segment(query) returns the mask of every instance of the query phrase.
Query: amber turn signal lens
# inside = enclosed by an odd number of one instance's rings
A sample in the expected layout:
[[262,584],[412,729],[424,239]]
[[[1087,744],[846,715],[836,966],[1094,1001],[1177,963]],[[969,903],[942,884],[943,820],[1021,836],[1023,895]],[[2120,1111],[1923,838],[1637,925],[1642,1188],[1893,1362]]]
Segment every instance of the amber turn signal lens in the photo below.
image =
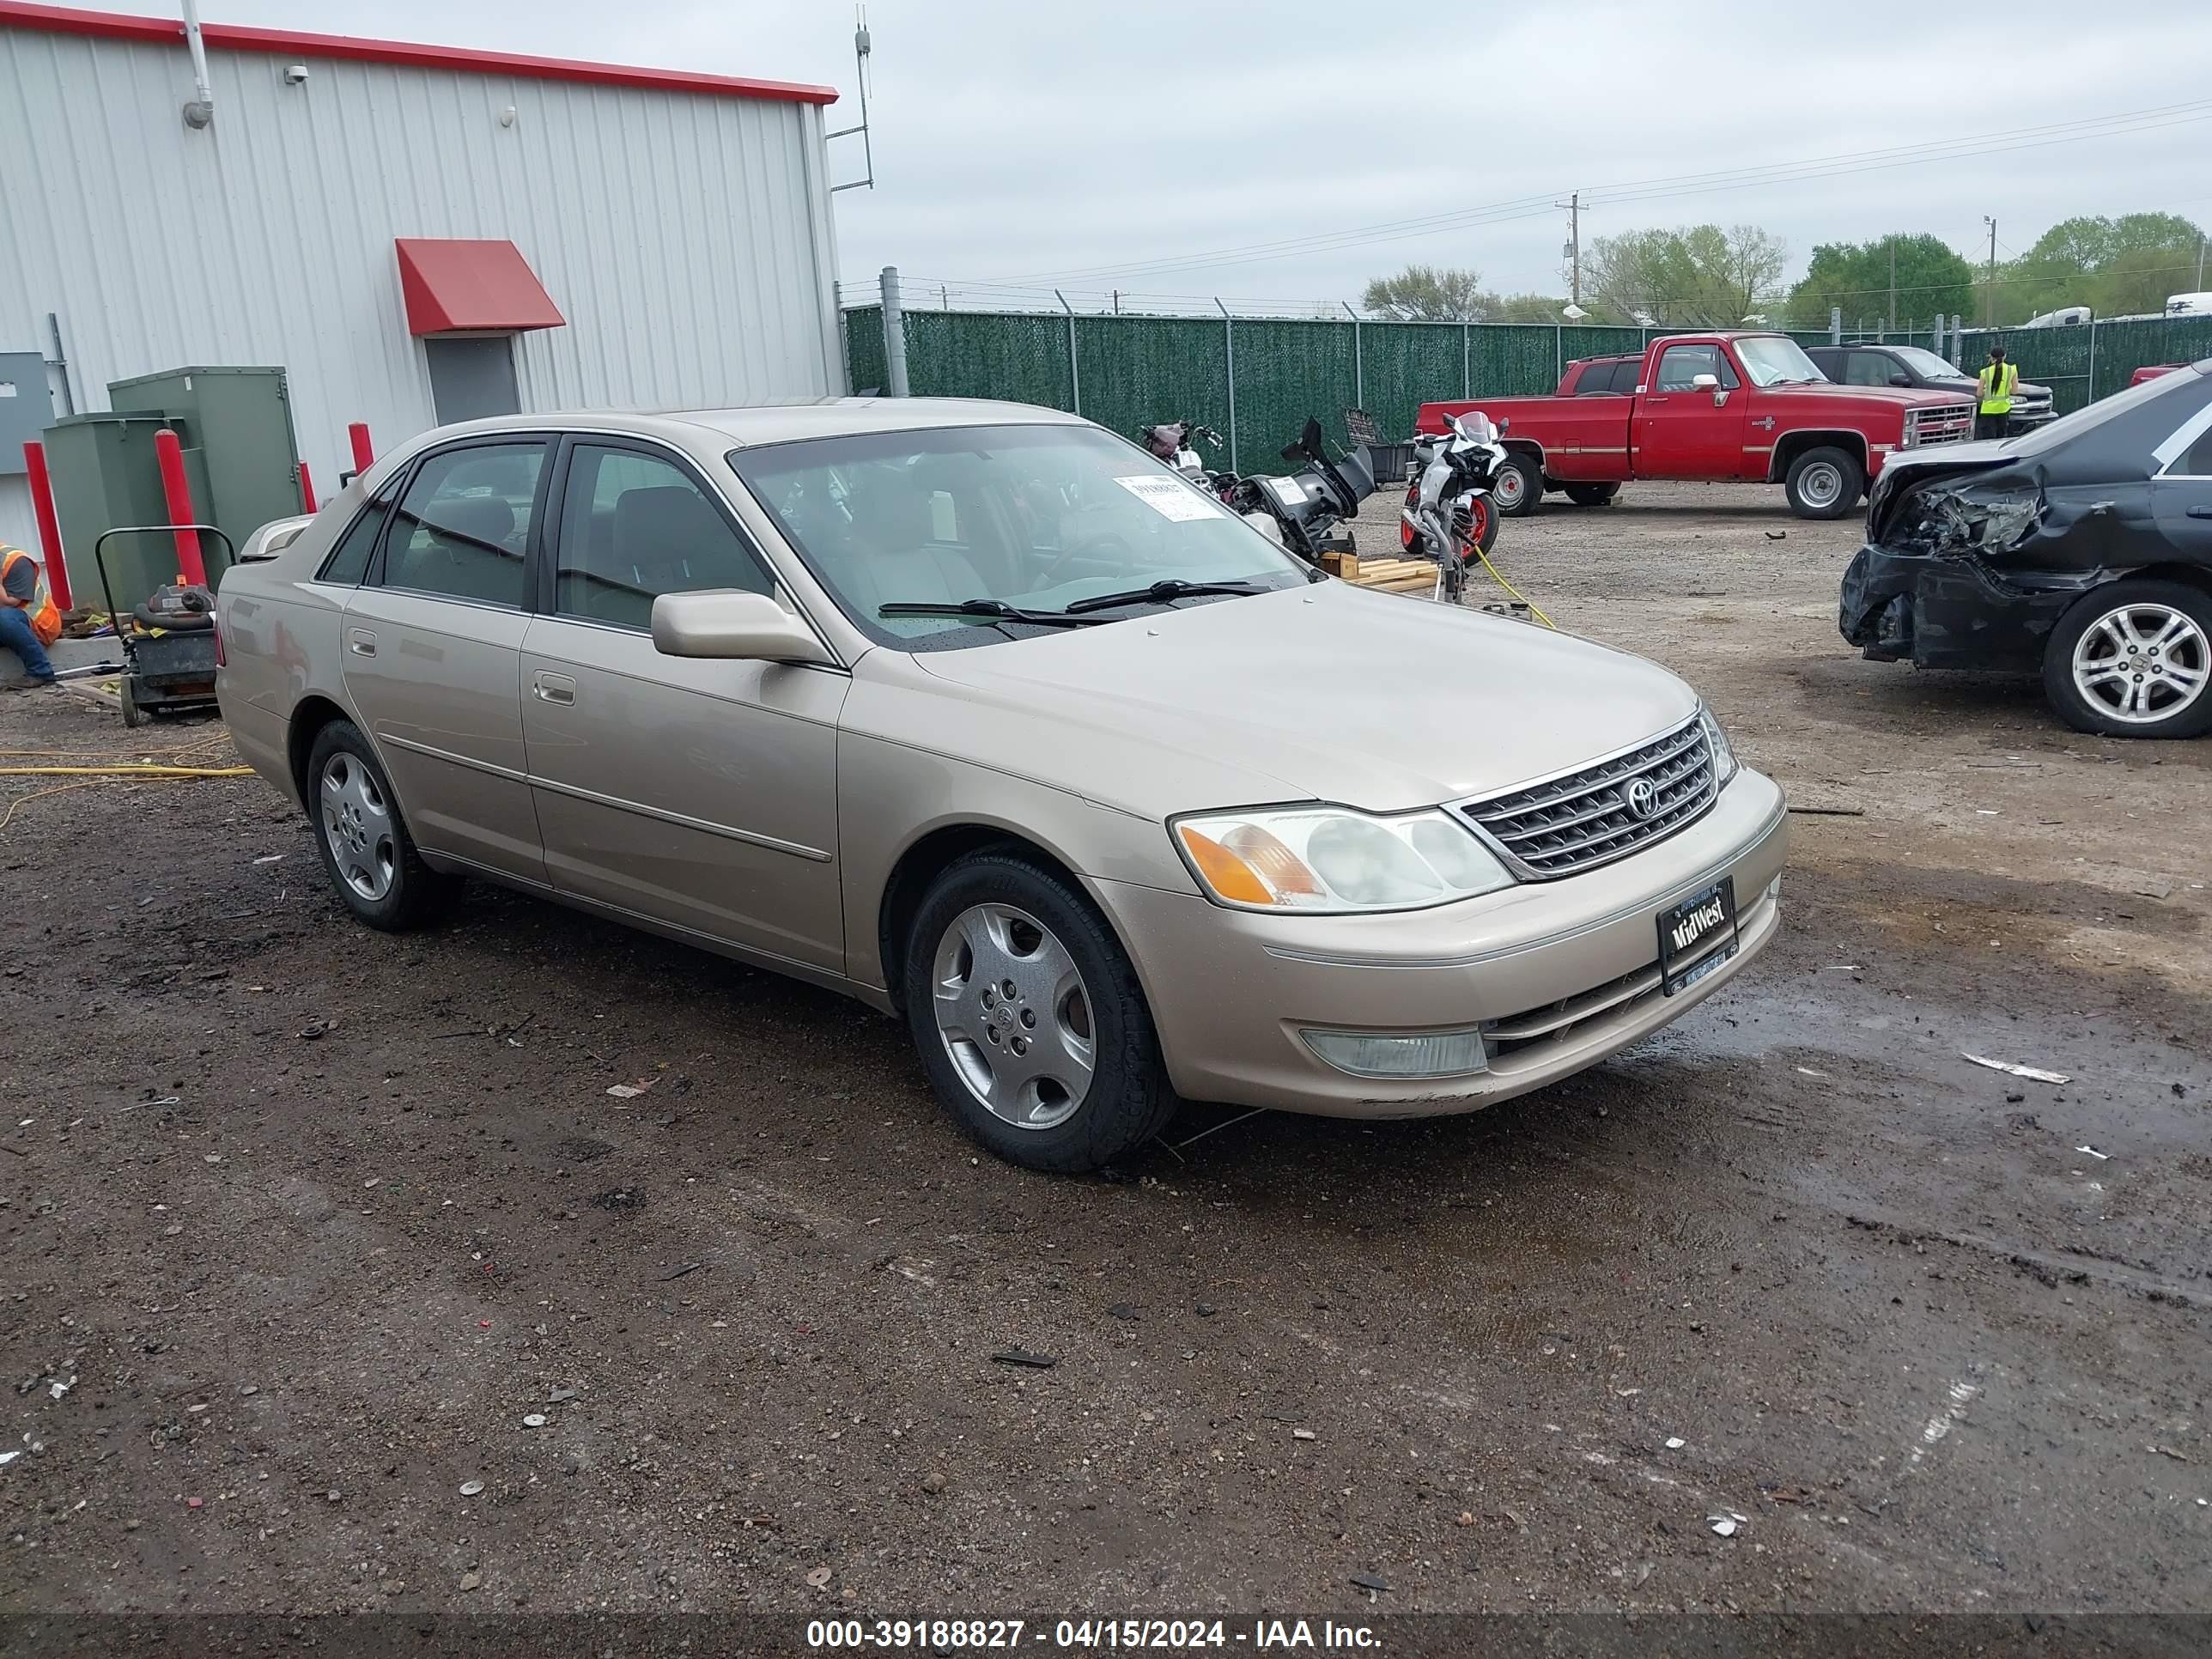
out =
[[1246,861],[1221,843],[1186,825],[1178,830],[1184,846],[1206,881],[1220,898],[1233,902],[1265,906],[1273,902],[1273,896],[1264,880]]

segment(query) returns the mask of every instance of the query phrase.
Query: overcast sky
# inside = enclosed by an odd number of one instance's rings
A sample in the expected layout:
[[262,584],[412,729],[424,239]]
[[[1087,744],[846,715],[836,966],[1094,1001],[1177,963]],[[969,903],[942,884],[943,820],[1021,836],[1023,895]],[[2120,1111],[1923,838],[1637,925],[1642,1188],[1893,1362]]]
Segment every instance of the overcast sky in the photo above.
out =
[[[2071,215],[2165,210],[2212,222],[2212,9],[2187,5],[2088,9],[2072,0],[1815,7],[1735,0],[1650,3],[1229,4],[1195,0],[872,0],[875,188],[835,197],[842,277],[866,285],[889,263],[925,289],[939,282],[1061,287],[1079,307],[1109,292],[1305,302],[1358,296],[1367,278],[1416,261],[1476,267],[1493,289],[1559,292],[1566,215],[1540,204],[1416,234],[1366,228],[1583,190],[1599,198],[1583,216],[1584,239],[1651,225],[1754,222],[1787,240],[1796,276],[1816,242],[1931,231],[1978,262],[1988,249],[1982,215],[1996,216],[2001,258]],[[645,0],[203,0],[204,18],[829,83],[846,93],[831,125],[857,121],[849,3]],[[1605,187],[1874,151],[1982,134],[1995,153],[1607,202]],[[2116,135],[2052,144],[2051,125],[2191,104]],[[831,144],[835,176],[858,175],[858,139]],[[133,10],[176,15],[161,0],[109,0]],[[1244,251],[1302,239],[1310,244],[1264,258]]]

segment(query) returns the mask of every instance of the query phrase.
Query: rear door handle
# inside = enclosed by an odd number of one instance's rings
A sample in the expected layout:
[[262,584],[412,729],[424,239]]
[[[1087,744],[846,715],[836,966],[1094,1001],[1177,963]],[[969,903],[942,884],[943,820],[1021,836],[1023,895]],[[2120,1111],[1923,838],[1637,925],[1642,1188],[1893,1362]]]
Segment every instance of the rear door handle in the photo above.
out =
[[353,629],[349,631],[348,647],[350,653],[372,658],[376,653],[376,635],[373,631],[363,629]]
[[532,692],[539,700],[556,705],[573,706],[575,702],[575,681],[569,676],[540,672],[533,675]]
[[2197,505],[2189,507],[2186,510],[2186,516],[2196,519],[2212,519],[2212,505]]

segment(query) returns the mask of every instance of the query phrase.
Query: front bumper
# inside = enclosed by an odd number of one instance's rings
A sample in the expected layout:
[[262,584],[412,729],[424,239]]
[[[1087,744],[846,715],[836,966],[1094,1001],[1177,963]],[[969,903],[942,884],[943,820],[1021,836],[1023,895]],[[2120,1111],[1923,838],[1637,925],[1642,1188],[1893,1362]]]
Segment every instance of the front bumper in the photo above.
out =
[[1842,579],[1838,621],[1842,636],[1871,660],[1909,660],[1922,667],[2039,672],[2049,634],[2081,590],[2021,588],[2002,581],[1972,556],[1899,551],[1869,544],[1856,555]]
[[[1413,913],[1337,917],[1278,916],[1223,908],[1198,896],[1114,882],[1090,884],[1138,965],[1174,1085],[1187,1097],[1343,1117],[1401,1118],[1470,1111],[1543,1085],[1595,1064],[1671,1021],[1736,975],[1774,937],[1787,830],[1782,793],[1768,778],[1742,769],[1705,816],[1685,830],[1615,864],[1561,881],[1523,884],[1480,898]],[[1336,1070],[1313,1054],[1299,1032],[1312,1029],[1401,1034],[1462,1029],[1478,1024],[1499,1029],[1487,1072],[1438,1080],[1358,1078]],[[1660,990],[1656,916],[1724,875],[1733,879],[1741,929],[1735,957],[1671,996]]]

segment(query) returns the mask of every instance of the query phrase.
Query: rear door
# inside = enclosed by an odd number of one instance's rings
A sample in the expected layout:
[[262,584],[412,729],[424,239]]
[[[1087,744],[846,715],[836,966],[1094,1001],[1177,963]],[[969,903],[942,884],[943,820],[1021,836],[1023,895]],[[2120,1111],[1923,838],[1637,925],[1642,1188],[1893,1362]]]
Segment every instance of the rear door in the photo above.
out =
[[2152,482],[2154,518],[2161,534],[2185,562],[2212,568],[2212,403],[2207,403],[2154,452],[2162,469]]
[[1560,481],[1604,482],[1624,480],[1627,476],[1629,426],[1632,401],[1628,394],[1640,369],[1640,359],[1618,363],[1602,361],[1583,367],[1571,398],[1556,399],[1545,412],[1542,435],[1546,474]]
[[438,447],[416,461],[361,586],[354,590],[343,617],[342,673],[348,696],[368,728],[417,843],[514,878],[543,884],[545,872],[526,775],[520,702],[520,647],[529,621],[527,568],[550,471],[550,439],[501,434]]
[[[1667,345],[1660,352],[1651,383],[1637,400],[1632,427],[1632,465],[1637,477],[1656,478],[1729,478],[1746,474],[1745,423],[1747,398],[1738,374],[1718,343],[1705,342]],[[1698,388],[1692,382],[1700,374],[1715,376],[1718,388]],[[1762,456],[1755,475],[1765,474]]]
[[844,670],[821,666],[663,657],[650,637],[653,601],[659,593],[717,589],[776,593],[771,572],[719,495],[687,459],[651,442],[579,436],[564,446],[538,606],[522,651],[523,709],[532,783],[550,880],[562,890],[784,960],[842,973],[844,947],[836,821],[836,720],[851,682]]

